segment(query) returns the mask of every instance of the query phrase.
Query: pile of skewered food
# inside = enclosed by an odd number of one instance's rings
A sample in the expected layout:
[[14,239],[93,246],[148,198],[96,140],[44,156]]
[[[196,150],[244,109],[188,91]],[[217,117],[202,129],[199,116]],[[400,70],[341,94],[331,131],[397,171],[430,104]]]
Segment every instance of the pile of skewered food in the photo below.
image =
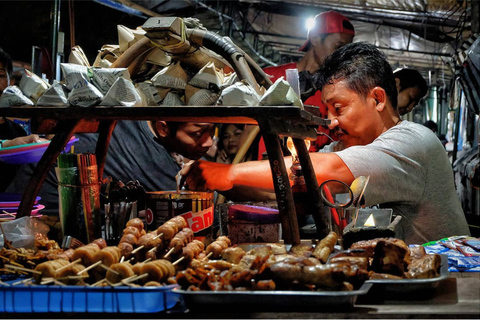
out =
[[[182,261],[188,261],[203,252],[204,244],[193,239],[193,231],[187,227],[187,222],[181,217],[176,217],[171,219],[157,229],[152,232],[146,232],[142,221],[138,218],[128,221],[124,230],[124,234],[118,246],[107,246],[105,239],[99,239],[75,249],[62,250],[58,246],[51,246],[48,251],[43,251],[35,263],[17,265],[10,263],[19,256],[20,249],[9,249],[2,258],[5,272],[16,272],[21,275],[30,273],[32,277],[21,281],[20,283],[86,285],[98,286],[109,285],[160,285],[173,283],[176,270],[172,258]],[[182,259],[176,258],[183,255]],[[36,251],[32,250],[31,255]]]
[[[222,257],[222,260],[204,260],[198,259],[192,260],[189,266],[184,270],[177,273],[176,279],[178,284],[185,290],[210,290],[215,291],[232,290],[352,290],[363,283],[368,277],[368,271],[350,263],[325,263],[333,250],[338,238],[336,234],[332,232],[325,238],[314,246],[310,244],[302,244],[291,247],[288,251],[284,245],[278,244],[270,244],[257,247],[247,252],[240,247],[228,247],[220,249],[220,245],[214,242],[208,246],[206,252],[215,252],[217,257]],[[218,251],[211,251],[216,247]]]
[[44,284],[101,286],[138,285],[158,286],[177,283],[185,290],[352,290],[358,288],[368,279],[391,279],[437,277],[440,266],[440,255],[427,255],[418,248],[408,248],[402,240],[390,238],[376,239],[354,243],[350,249],[332,255],[339,236],[332,232],[316,243],[291,246],[288,251],[284,244],[269,244],[255,247],[247,252],[239,246],[232,246],[229,237],[221,236],[207,246],[202,242],[195,239],[184,218],[178,216],[169,220],[153,232],[146,232],[142,221],[137,218],[128,221],[119,244],[109,247],[103,238],[73,249],[63,250],[55,243],[44,239],[37,244],[37,250],[8,248],[0,251],[0,263],[4,274],[16,273],[20,275],[30,274],[31,277],[17,282],[27,284]]

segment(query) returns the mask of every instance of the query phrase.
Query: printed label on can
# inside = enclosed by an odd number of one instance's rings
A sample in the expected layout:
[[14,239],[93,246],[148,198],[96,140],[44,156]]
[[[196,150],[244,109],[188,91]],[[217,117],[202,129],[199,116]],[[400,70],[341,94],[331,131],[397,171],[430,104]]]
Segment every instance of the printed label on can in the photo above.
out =
[[213,223],[213,206],[212,206],[204,210],[198,212],[194,212],[190,211],[181,215],[187,222],[190,229],[195,233],[197,233],[208,228],[210,228]]

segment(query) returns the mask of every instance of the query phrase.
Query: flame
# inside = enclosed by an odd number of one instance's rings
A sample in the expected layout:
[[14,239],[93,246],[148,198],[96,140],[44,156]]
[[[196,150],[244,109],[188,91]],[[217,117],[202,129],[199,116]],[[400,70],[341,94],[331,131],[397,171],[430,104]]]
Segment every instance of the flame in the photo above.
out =
[[369,217],[364,224],[365,227],[374,227],[375,225],[375,221],[372,213]]
[[[292,155],[293,159],[298,159],[298,157],[296,149],[294,145],[293,140],[291,137],[288,137],[287,142],[287,147],[288,149]],[[311,147],[310,146],[311,142],[308,140],[304,140],[307,150]]]

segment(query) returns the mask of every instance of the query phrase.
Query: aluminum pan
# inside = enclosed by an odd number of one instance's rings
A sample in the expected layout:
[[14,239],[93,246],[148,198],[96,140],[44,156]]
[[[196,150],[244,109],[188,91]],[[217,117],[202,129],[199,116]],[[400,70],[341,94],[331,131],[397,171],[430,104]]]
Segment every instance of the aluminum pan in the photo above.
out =
[[230,305],[242,305],[242,307],[260,306],[265,307],[277,306],[288,307],[313,307],[317,308],[322,307],[326,309],[340,306],[352,308],[358,296],[367,294],[372,284],[365,283],[358,290],[348,291],[317,291],[313,292],[305,291],[187,291],[176,288],[172,293],[177,293],[182,295],[187,307],[193,309],[200,306],[210,305],[217,305],[221,306]]
[[428,298],[439,284],[439,282],[445,279],[449,276],[448,265],[448,256],[441,254],[441,260],[440,275],[434,278],[420,279],[382,279],[368,280],[365,282],[373,285],[372,289],[369,294],[385,300],[393,299],[396,300],[409,300],[423,298]]

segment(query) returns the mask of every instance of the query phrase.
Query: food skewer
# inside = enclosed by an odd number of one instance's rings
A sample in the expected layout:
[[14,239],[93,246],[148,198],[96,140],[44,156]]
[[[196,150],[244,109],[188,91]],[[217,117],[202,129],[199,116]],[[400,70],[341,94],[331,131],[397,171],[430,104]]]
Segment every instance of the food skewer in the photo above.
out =
[[41,275],[42,273],[42,272],[31,269],[23,268],[25,267],[20,267],[10,264],[6,264],[5,267],[8,268],[16,270],[21,271],[38,275]]
[[81,262],[82,260],[79,258],[66,265],[59,268],[60,269],[55,270],[56,272],[57,273],[73,265]]
[[77,273],[77,275],[81,275],[80,274],[88,271],[102,264],[102,261],[100,260],[94,263],[82,270]]
[[173,253],[180,253],[181,250],[189,243],[193,240],[194,233],[193,232],[190,228],[184,228],[184,229],[176,234],[175,235],[172,239],[169,244],[169,251],[164,255],[164,259]]
[[182,250],[182,255],[179,259],[172,263],[174,266],[186,259],[186,260],[190,261],[197,257],[203,251],[205,247],[203,242],[195,239],[194,240],[186,245]]
[[225,236],[220,236],[213,242],[207,246],[206,251],[206,257],[203,259],[206,260],[212,256],[215,258],[217,258],[221,257],[221,252],[225,249],[231,246],[231,242],[229,238]]

